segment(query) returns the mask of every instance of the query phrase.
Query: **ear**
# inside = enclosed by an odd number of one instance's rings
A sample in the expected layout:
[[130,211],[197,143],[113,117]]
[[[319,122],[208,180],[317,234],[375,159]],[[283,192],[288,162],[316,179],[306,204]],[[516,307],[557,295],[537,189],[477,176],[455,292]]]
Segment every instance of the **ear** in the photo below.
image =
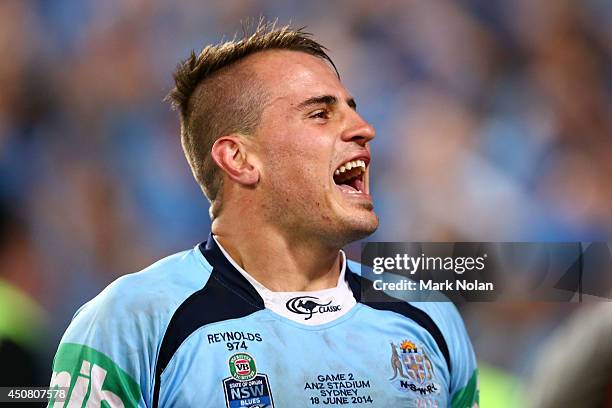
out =
[[212,147],[211,151],[212,157],[215,162],[231,179],[240,184],[246,186],[254,186],[258,183],[260,175],[259,170],[249,159],[245,143],[239,135],[223,136],[216,140]]

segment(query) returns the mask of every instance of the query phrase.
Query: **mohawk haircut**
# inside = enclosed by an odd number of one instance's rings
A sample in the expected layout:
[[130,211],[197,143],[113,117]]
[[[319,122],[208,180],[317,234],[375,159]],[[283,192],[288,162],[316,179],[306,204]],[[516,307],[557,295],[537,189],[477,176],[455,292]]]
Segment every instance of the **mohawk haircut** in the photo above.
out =
[[173,75],[175,86],[165,98],[179,114],[181,129],[181,143],[186,157],[195,178],[205,195],[211,203],[210,214],[213,219],[218,215],[221,205],[220,193],[223,178],[220,170],[212,158],[211,151],[214,142],[221,136],[233,133],[251,136],[257,128],[263,108],[266,95],[265,89],[253,79],[253,73],[240,62],[250,55],[267,50],[289,50],[303,52],[325,60],[330,64],[339,76],[336,66],[326,52],[326,48],[311,38],[312,34],[305,32],[304,28],[292,29],[288,25],[277,27],[275,22],[265,22],[261,19],[254,29],[250,29],[248,23],[244,24],[242,38],[205,47],[197,56],[193,50],[188,58],[180,63]]

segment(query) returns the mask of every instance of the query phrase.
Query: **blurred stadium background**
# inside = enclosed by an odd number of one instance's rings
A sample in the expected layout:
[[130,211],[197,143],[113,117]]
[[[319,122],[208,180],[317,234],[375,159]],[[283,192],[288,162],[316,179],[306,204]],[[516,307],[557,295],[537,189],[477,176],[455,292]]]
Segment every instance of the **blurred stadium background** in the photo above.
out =
[[[195,245],[208,234],[207,204],[192,177],[179,145],[177,116],[161,101],[171,87],[171,70],[192,49],[233,36],[243,18],[263,16],[305,27],[330,49],[344,81],[358,101],[360,111],[379,131],[373,147],[373,191],[381,226],[371,241],[608,241],[612,230],[612,3],[604,0],[428,1],[271,1],[60,0],[50,1],[1,0],[0,5],[0,198],[3,210],[0,225],[0,336],[39,350],[32,364],[40,366],[43,385],[49,379],[52,354],[75,310],[121,274],[137,270],[166,255]],[[521,406],[536,358],[552,332],[578,308],[570,304],[473,304],[463,310],[481,365],[482,407]]]

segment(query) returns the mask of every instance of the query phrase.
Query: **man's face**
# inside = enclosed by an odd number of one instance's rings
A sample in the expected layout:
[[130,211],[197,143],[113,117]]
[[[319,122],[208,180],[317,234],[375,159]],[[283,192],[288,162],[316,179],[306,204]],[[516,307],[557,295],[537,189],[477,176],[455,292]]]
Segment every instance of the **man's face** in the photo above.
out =
[[270,222],[300,237],[316,239],[330,245],[341,245],[365,237],[376,230],[378,222],[369,193],[368,176],[370,157],[368,142],[375,137],[375,130],[356,111],[355,103],[330,66],[321,59],[305,53],[285,50],[264,52],[253,56],[252,61],[258,79],[262,81],[268,95],[259,126],[253,139],[255,154],[260,164],[259,200]]

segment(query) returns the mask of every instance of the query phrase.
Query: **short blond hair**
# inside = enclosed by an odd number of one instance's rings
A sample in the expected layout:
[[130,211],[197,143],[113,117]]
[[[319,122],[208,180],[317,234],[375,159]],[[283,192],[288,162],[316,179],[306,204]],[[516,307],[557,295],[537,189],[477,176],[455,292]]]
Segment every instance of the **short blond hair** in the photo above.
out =
[[210,215],[212,219],[218,214],[220,207],[219,192],[222,186],[222,175],[211,156],[211,150],[214,143],[221,136],[233,133],[252,135],[260,120],[266,94],[257,81],[249,81],[253,75],[237,63],[252,54],[268,50],[290,50],[303,52],[326,60],[338,72],[333,62],[326,52],[326,48],[314,40],[310,33],[304,32],[304,28],[292,29],[288,26],[276,27],[276,23],[264,22],[260,20],[254,30],[244,29],[242,38],[205,47],[197,56],[193,50],[190,56],[179,64],[174,74],[175,86],[167,96],[173,108],[179,111],[181,130],[181,143],[186,157],[195,178],[204,193],[211,203]]

